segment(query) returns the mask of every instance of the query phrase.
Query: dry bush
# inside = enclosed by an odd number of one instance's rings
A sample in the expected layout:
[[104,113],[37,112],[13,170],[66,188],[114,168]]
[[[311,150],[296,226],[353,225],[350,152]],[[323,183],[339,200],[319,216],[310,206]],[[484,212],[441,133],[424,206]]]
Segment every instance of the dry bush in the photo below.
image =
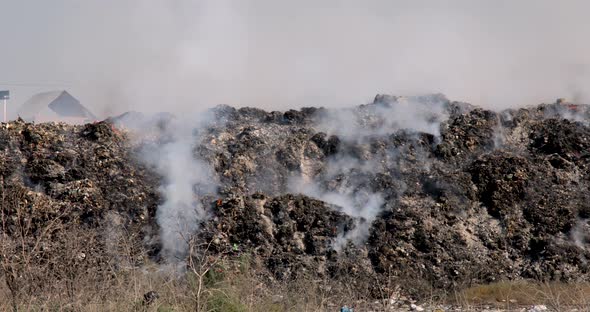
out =
[[61,274],[68,275],[67,269],[71,268],[63,257],[56,257],[57,253],[52,248],[62,246],[58,242],[60,238],[58,233],[64,226],[64,218],[71,212],[65,207],[60,211],[53,211],[46,201],[32,202],[27,190],[23,188],[4,189],[4,181],[0,181],[2,185],[0,190],[1,194],[0,221],[0,272],[5,282],[13,310],[17,309],[18,302],[26,298],[30,300],[41,295],[45,291],[56,286],[54,282]]
[[[121,235],[119,240],[113,242],[117,247],[113,253],[107,251],[104,234],[112,231],[107,223],[101,228],[89,226],[80,221],[79,207],[53,202],[43,195],[18,186],[5,188],[3,178],[0,182],[0,283],[0,297],[7,299],[0,301],[0,310],[33,310],[44,309],[87,310],[77,308],[110,301],[122,293],[119,287],[133,270],[121,271],[121,266],[132,267],[126,264],[136,259],[138,242],[127,235]],[[126,290],[130,285],[124,285]]]

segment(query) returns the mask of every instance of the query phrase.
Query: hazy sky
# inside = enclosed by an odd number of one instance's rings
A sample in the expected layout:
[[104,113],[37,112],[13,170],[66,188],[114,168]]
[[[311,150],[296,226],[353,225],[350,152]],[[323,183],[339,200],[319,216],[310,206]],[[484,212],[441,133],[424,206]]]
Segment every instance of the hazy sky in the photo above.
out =
[[0,52],[0,88],[10,89],[13,95],[12,111],[35,92],[65,88],[100,116],[129,110],[160,111],[185,111],[222,103],[238,106],[258,106],[267,109],[284,109],[288,107],[353,105],[370,101],[376,93],[408,94],[442,92],[452,99],[469,101],[483,106],[499,108],[551,101],[560,96],[590,102],[590,1],[435,1],[315,1],[237,0],[233,1],[143,0],[0,0],[0,32],[2,42]]

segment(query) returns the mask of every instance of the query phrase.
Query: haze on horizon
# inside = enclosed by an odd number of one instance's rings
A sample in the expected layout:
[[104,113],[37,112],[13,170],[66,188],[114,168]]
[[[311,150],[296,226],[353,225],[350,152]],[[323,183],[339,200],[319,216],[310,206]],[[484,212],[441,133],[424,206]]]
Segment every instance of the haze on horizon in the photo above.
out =
[[306,106],[342,106],[369,102],[377,92],[402,95],[440,92],[455,100],[463,100],[487,107],[502,108],[548,102],[562,96],[578,102],[590,102],[590,43],[586,38],[590,31],[587,15],[590,5],[587,1],[477,1],[457,0],[444,4],[440,1],[327,1],[217,0],[213,1],[165,0],[87,0],[21,1],[0,0],[2,45],[0,52],[0,89],[11,89],[10,109],[13,114],[18,106],[36,92],[58,89],[66,89],[97,114],[103,116],[118,114],[128,110],[184,112],[220,104],[278,109]]

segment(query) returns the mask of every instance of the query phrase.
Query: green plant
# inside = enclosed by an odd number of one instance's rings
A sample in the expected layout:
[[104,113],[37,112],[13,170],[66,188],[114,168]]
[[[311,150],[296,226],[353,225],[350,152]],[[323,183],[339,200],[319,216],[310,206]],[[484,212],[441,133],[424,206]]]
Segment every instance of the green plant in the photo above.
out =
[[220,290],[216,290],[218,291],[213,291],[207,300],[207,305],[208,311],[217,312],[248,312],[247,306],[240,302],[240,298],[237,298],[227,293]]

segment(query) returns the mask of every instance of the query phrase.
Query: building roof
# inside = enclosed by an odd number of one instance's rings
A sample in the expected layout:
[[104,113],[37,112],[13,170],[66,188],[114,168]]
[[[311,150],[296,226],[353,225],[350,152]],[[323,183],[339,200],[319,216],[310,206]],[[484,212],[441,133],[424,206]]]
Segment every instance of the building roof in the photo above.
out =
[[22,105],[18,111],[18,115],[25,120],[29,119],[34,120],[38,115],[43,114],[46,109],[51,109],[55,114],[60,117],[93,119],[97,118],[75,98],[66,91],[65,90],[40,93],[35,95]]

